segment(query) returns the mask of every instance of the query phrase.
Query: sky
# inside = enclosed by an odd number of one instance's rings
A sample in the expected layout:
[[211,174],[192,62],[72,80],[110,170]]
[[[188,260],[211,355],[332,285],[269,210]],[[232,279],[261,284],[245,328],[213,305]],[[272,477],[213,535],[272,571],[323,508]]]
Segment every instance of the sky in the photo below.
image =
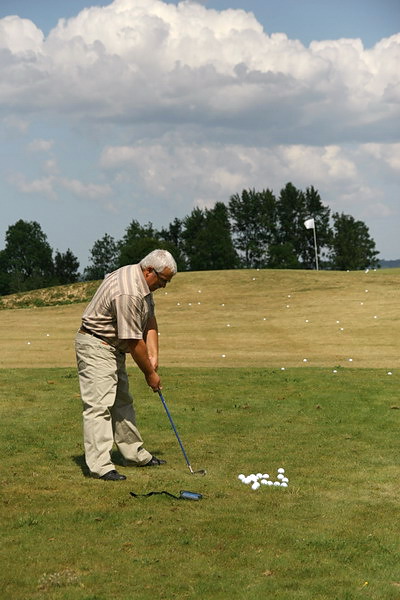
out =
[[70,248],[79,259],[81,271],[88,263],[92,245],[106,233],[120,241],[133,218],[143,225],[151,221],[156,228],[166,227],[176,218],[185,218],[195,207],[210,208],[247,188],[271,189],[277,197],[288,181],[301,190],[313,185],[332,212],[345,213],[366,224],[382,259],[400,259],[400,0],[210,0],[194,1],[138,0],[91,1],[83,0],[0,0],[0,249],[4,248],[6,229],[20,219],[39,222],[53,250],[63,252]]

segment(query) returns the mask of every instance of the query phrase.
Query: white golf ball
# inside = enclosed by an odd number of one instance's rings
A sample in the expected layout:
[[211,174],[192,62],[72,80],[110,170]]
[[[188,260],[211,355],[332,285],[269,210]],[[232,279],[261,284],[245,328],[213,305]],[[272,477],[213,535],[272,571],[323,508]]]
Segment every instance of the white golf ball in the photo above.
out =
[[269,478],[269,474],[268,473],[264,473],[266,474],[262,474],[264,475],[262,476],[264,479],[268,479]]
[[280,473],[277,475],[277,479],[282,480],[284,479],[284,475],[281,473]]
[[288,484],[286,482],[282,482],[281,485],[281,487],[288,487]]
[[257,473],[256,476],[259,480],[260,479],[263,477],[262,473]]
[[242,481],[246,478],[244,474],[239,474],[238,477],[238,479]]
[[278,481],[276,481],[272,484],[277,487],[281,485],[282,484]]
[[253,481],[253,480],[248,477],[245,477],[242,481],[243,483],[247,485],[254,482]]
[[273,482],[270,480],[268,480],[267,483],[268,486],[273,486]]
[[277,473],[281,474],[285,473],[285,469],[283,468],[278,468],[277,471]]
[[268,483],[268,480],[264,479],[261,479],[260,482],[262,485],[268,485],[269,481]]
[[283,482],[281,483],[288,483],[289,481],[290,480],[286,477],[283,477],[281,481]]
[[260,486],[260,483],[257,481],[253,483],[251,487],[253,490],[257,490]]

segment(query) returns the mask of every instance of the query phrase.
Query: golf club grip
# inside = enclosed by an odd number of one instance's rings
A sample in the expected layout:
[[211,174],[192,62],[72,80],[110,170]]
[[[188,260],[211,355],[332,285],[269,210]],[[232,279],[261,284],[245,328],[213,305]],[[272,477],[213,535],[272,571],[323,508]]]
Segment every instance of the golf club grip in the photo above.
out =
[[178,441],[185,459],[188,466],[191,471],[191,466],[189,460],[182,443],[174,423],[171,415],[167,406],[161,390],[158,390],[158,393],[162,402],[170,422],[176,437]]

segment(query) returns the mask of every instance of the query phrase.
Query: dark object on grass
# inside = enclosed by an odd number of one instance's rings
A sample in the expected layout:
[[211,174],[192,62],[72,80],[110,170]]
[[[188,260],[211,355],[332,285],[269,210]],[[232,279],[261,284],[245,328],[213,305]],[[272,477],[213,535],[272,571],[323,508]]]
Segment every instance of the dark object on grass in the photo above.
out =
[[199,500],[203,498],[202,494],[194,492],[189,491],[181,490],[178,496],[174,495],[169,492],[165,491],[154,491],[144,494],[137,494],[133,492],[130,492],[130,495],[134,497],[148,497],[153,495],[164,494],[178,500],[182,499],[191,500]]

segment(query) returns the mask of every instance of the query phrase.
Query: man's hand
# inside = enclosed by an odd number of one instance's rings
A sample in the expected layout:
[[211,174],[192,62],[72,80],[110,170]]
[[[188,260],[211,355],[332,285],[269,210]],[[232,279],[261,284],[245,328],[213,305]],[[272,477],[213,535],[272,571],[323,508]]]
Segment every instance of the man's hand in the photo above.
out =
[[155,392],[156,392],[161,389],[161,381],[159,376],[154,370],[154,372],[150,374],[145,376],[145,378],[148,384],[153,390]]
[[157,374],[153,363],[148,354],[146,345],[143,339],[137,340],[128,340],[129,350],[134,360],[143,373],[148,384],[154,391],[161,389],[161,384],[159,375]]

